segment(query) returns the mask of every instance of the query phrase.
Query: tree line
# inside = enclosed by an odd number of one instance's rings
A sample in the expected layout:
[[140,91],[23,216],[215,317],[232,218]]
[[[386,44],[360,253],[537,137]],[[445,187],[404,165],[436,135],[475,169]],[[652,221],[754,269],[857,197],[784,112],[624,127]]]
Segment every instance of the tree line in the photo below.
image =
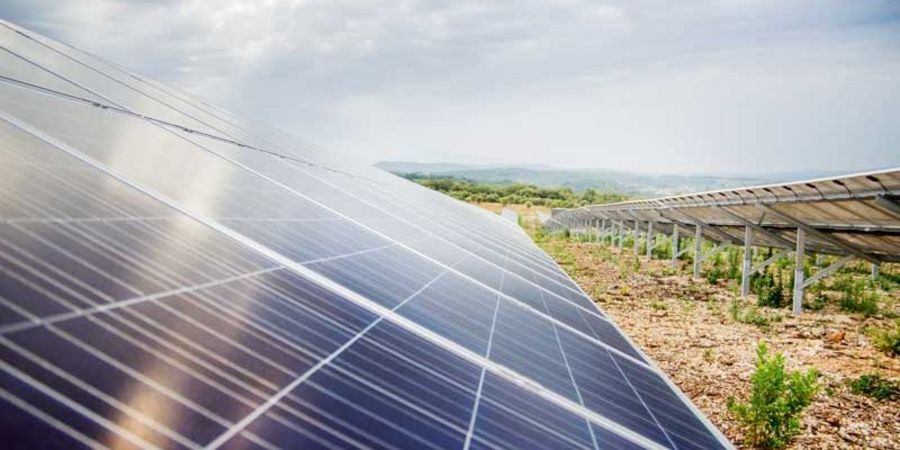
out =
[[424,186],[467,202],[486,202],[506,204],[517,204],[529,206],[545,206],[555,208],[569,208],[595,204],[612,203],[626,200],[630,197],[623,194],[610,192],[599,192],[593,189],[587,189],[579,193],[567,187],[545,188],[534,185],[521,183],[487,184],[461,178],[410,173],[401,176]]

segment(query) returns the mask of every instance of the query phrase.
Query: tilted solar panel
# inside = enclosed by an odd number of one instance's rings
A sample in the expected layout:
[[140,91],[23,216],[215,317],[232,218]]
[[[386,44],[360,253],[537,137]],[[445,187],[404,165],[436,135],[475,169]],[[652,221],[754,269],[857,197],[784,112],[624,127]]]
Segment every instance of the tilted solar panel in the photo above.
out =
[[103,60],[4,22],[0,28],[0,317],[0,432],[4,441],[27,447],[300,448],[728,448],[726,440],[548,257],[503,219],[379,171],[355,164],[115,66]]

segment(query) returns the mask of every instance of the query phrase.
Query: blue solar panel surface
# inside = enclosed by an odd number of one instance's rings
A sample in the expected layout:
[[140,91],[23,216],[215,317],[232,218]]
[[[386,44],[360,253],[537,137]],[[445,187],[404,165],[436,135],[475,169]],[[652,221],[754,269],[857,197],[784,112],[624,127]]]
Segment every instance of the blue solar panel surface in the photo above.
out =
[[0,26],[0,254],[0,437],[26,448],[219,448],[726,448],[731,446],[551,259],[502,219],[372,168],[364,167],[127,71],[107,61],[4,22]]

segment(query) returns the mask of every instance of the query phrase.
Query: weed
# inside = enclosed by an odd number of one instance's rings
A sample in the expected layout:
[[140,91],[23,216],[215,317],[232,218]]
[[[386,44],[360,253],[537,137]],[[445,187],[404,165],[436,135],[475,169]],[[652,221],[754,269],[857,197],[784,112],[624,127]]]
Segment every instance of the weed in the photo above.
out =
[[802,412],[812,401],[818,389],[817,373],[811,369],[804,373],[797,371],[786,372],[784,355],[780,353],[770,357],[766,342],[760,342],[757,348],[757,358],[756,369],[751,378],[751,393],[748,403],[738,403],[732,397],[728,401],[728,409],[742,424],[746,431],[746,438],[749,445],[762,448],[780,448],[787,444],[799,428]]
[[669,306],[664,303],[659,302],[655,301],[652,301],[649,305],[651,309],[658,310],[667,310]]
[[781,321],[783,317],[777,314],[768,314],[760,308],[753,306],[744,308],[737,299],[732,301],[729,310],[730,316],[733,321],[740,323],[752,325],[756,326],[762,329],[768,328],[772,323]]
[[854,394],[867,396],[879,400],[890,400],[896,398],[900,398],[900,382],[884,378],[878,374],[864,374],[858,378],[850,381],[849,385],[851,390]]
[[714,359],[714,352],[712,348],[708,348],[704,350],[703,357],[705,361],[711,363]]

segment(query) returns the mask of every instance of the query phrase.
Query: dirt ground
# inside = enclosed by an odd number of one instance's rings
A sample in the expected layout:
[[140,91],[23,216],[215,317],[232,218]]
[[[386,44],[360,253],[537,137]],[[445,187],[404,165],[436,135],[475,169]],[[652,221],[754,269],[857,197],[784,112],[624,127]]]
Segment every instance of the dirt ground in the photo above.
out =
[[[801,431],[787,448],[855,448],[900,449],[900,401],[879,401],[849,392],[848,381],[862,374],[875,372],[892,379],[900,378],[900,359],[890,357],[875,348],[863,331],[868,325],[885,326],[889,320],[845,314],[829,309],[805,312],[797,318],[784,309],[760,308],[763,313],[779,319],[764,327],[735,322],[728,311],[735,297],[734,288],[710,284],[705,280],[694,280],[687,274],[690,268],[673,271],[668,261],[640,259],[640,268],[636,268],[633,254],[627,250],[621,258],[616,250],[593,243],[556,241],[543,244],[558,261],[622,328],[737,446],[743,438],[739,425],[726,410],[728,397],[743,398],[749,390],[749,380],[755,364],[755,348],[760,340],[768,341],[771,352],[784,352],[790,369],[815,368],[820,374],[821,391],[804,416]],[[752,298],[745,301],[748,306],[756,301]]]

